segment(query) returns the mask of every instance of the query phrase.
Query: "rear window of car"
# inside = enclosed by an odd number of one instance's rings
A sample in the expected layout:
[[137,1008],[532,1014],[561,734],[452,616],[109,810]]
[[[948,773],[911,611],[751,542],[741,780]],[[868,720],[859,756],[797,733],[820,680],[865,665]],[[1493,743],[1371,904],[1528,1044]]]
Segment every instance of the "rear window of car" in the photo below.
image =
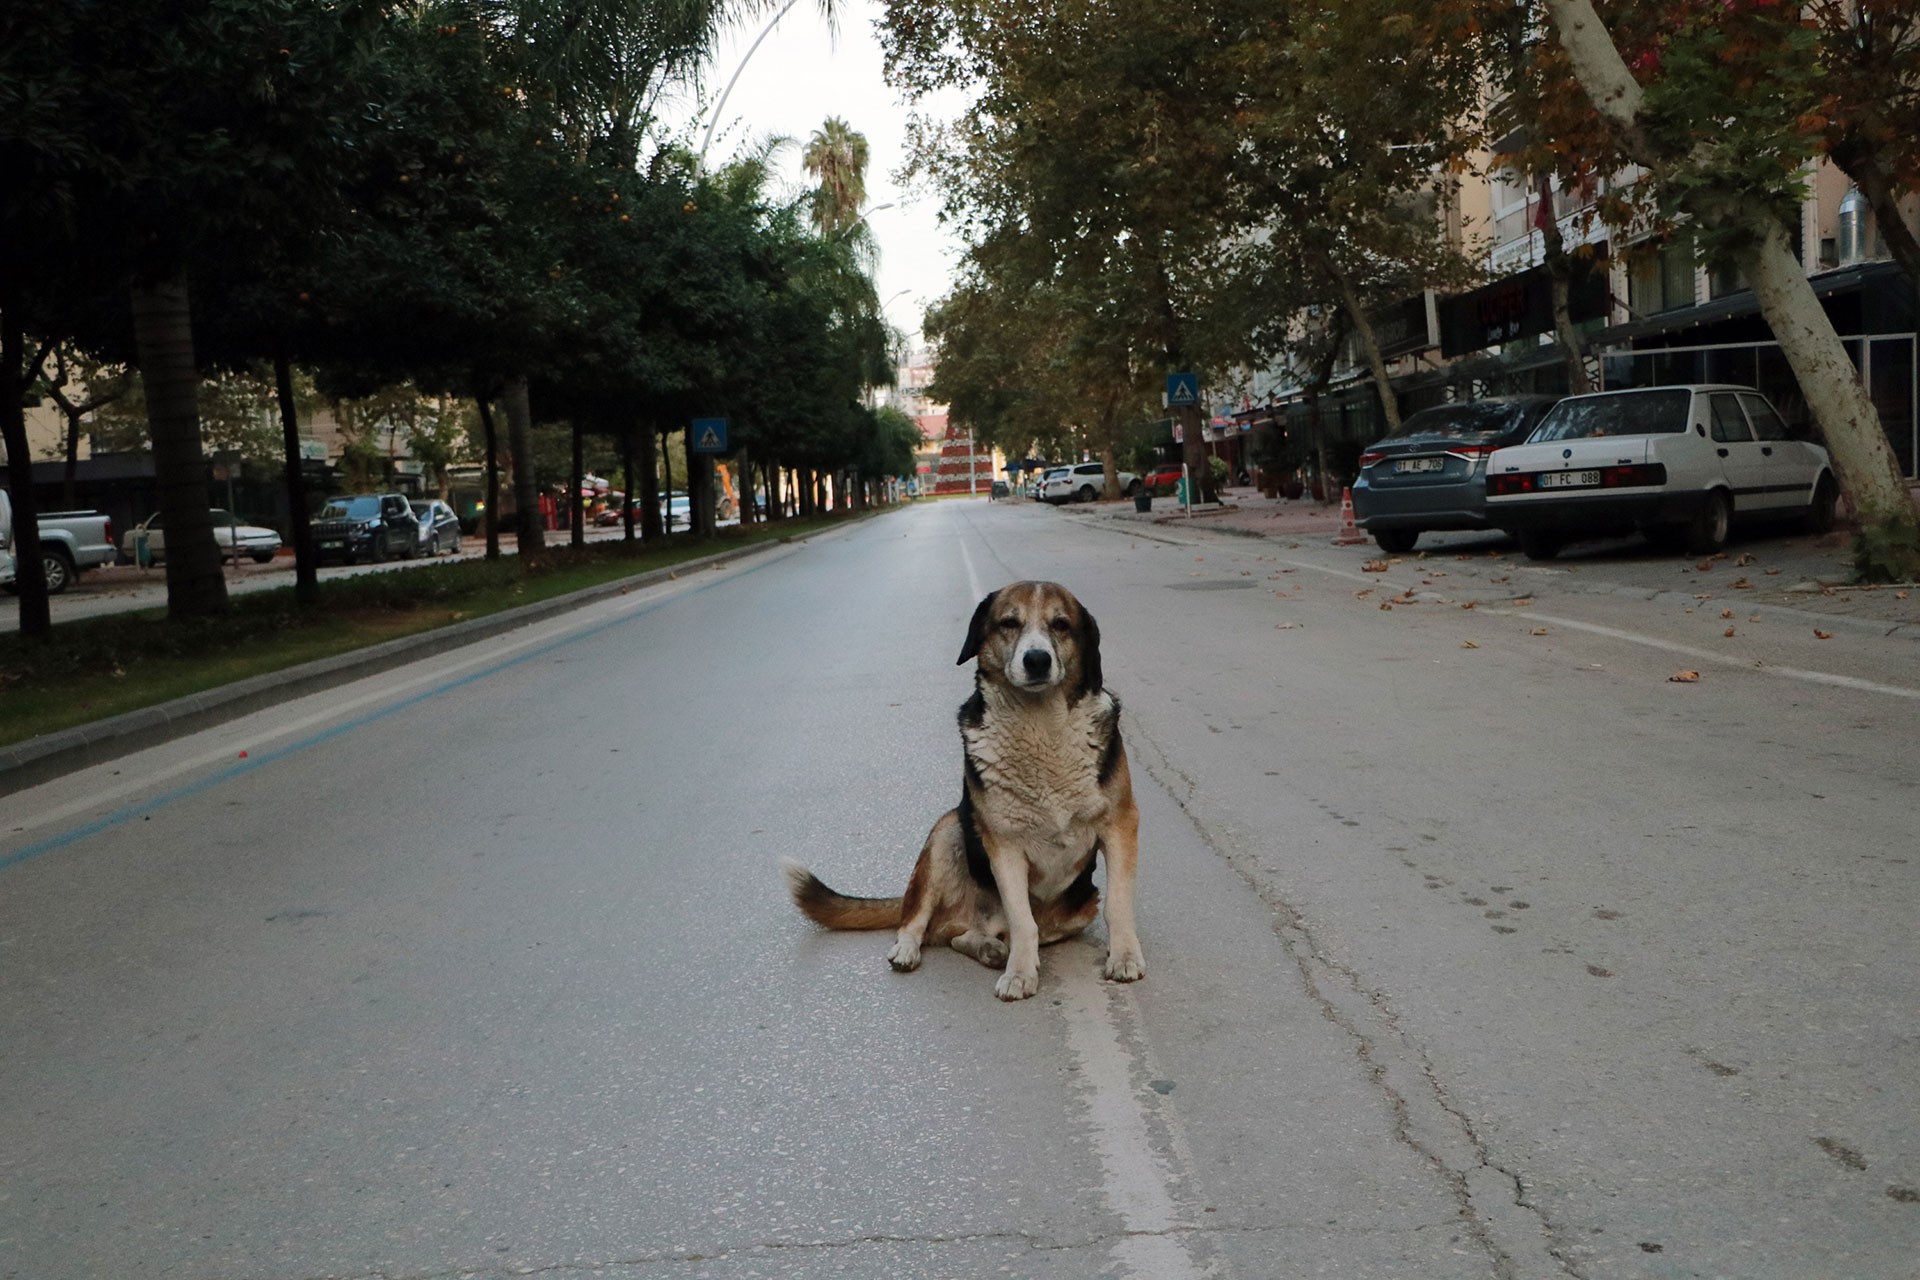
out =
[[1567,399],[1555,406],[1528,439],[1534,443],[1608,436],[1682,433],[1688,429],[1692,393],[1683,388],[1610,393]]
[[1393,436],[1436,435],[1467,439],[1496,435],[1519,424],[1526,406],[1491,402],[1473,402],[1441,405],[1422,410],[1406,418]]

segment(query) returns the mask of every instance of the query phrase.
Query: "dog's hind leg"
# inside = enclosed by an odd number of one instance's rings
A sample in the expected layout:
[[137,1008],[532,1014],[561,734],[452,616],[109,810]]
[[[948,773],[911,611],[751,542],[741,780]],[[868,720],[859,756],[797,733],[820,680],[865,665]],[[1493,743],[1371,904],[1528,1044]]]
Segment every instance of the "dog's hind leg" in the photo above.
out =
[[986,967],[998,970],[1005,965],[1009,952],[1004,930],[998,935],[977,927],[954,938],[949,945],[955,950],[974,959]]
[[936,822],[921,850],[902,901],[901,921],[894,945],[887,957],[889,964],[898,972],[911,972],[920,966],[925,937],[943,900],[952,890],[945,882],[950,877],[953,854],[959,847],[958,821],[954,813],[950,811]]

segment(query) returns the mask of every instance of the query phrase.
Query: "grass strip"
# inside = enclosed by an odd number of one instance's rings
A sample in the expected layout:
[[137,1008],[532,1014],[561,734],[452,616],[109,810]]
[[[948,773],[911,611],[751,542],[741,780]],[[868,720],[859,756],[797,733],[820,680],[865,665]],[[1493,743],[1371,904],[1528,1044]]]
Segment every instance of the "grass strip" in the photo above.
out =
[[582,548],[550,547],[538,557],[465,560],[322,580],[318,604],[304,609],[294,601],[292,586],[232,596],[228,614],[216,620],[172,621],[160,607],[59,623],[45,640],[27,640],[17,632],[0,634],[0,746],[16,743],[253,677],[663,568],[726,550],[810,533],[853,517],[823,517],[731,530],[704,542],[681,536],[661,545],[597,542]]

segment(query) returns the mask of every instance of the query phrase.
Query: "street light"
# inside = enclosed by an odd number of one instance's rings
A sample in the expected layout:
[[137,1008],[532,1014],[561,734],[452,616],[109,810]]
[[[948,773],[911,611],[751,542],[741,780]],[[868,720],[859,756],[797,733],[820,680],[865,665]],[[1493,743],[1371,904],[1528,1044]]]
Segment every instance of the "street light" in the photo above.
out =
[[871,217],[875,213],[896,207],[895,202],[888,201],[871,207],[852,223],[834,237],[834,244],[849,236]]
[[798,0],[787,0],[767,23],[750,46],[716,102],[696,159],[697,168],[704,171],[704,159],[720,117],[721,110],[750,59],[780,20],[794,7]]

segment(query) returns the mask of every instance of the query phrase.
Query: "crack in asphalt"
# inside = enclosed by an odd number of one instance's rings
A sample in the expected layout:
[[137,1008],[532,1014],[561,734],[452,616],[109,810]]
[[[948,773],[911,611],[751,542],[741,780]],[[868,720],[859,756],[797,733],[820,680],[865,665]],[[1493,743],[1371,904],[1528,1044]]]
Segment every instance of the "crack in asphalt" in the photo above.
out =
[[[1134,712],[1127,735],[1149,748],[1145,769],[1179,807],[1200,837],[1274,914],[1273,929],[1284,950],[1294,961],[1307,995],[1318,1007],[1323,1018],[1350,1037],[1367,1079],[1392,1116],[1395,1139],[1424,1159],[1449,1189],[1459,1208],[1460,1223],[1503,1280],[1536,1274],[1496,1239],[1492,1216],[1477,1198],[1472,1176],[1485,1171],[1512,1189],[1511,1204],[1536,1223],[1542,1248],[1561,1274],[1573,1280],[1587,1280],[1563,1246],[1566,1234],[1528,1194],[1523,1176],[1495,1161],[1468,1114],[1452,1100],[1423,1047],[1411,1041],[1385,994],[1365,983],[1357,971],[1324,952],[1298,909],[1265,887],[1232,837],[1215,831],[1196,809],[1201,790],[1198,780],[1180,768]],[[1429,1102],[1453,1131],[1423,1138],[1411,1099],[1390,1081],[1388,1055],[1396,1052],[1412,1060],[1414,1074],[1424,1080]],[[1334,993],[1336,986],[1380,1025],[1384,1035],[1375,1035]],[[1453,1161],[1438,1147],[1449,1138],[1465,1145],[1467,1161]]]

